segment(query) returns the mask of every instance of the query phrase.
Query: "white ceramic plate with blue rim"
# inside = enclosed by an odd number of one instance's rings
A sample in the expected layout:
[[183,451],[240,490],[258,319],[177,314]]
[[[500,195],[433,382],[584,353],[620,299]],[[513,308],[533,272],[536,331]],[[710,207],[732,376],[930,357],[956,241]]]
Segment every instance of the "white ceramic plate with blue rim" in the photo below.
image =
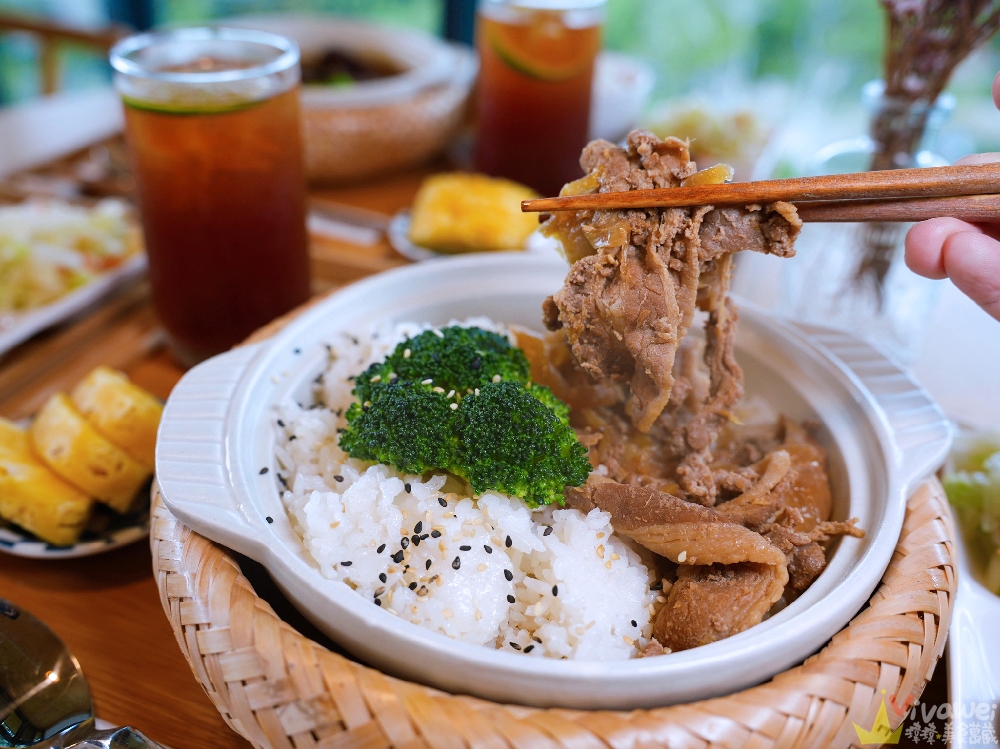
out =
[[[390,244],[398,253],[415,262],[438,259],[453,258],[459,255],[448,253],[443,253],[415,244],[410,240],[409,235],[412,219],[410,211],[402,210],[393,216],[386,230],[386,234]],[[523,252],[533,255],[547,255],[553,257],[557,257],[559,253],[559,241],[543,236],[536,230],[527,238]],[[512,248],[513,252],[519,251]]]
[[150,525],[148,493],[148,483],[140,492],[142,497],[131,512],[120,515],[100,505],[95,506],[95,513],[90,525],[77,543],[67,546],[57,546],[44,541],[16,525],[0,520],[0,552],[22,557],[45,559],[62,559],[83,557],[110,551],[148,538]]

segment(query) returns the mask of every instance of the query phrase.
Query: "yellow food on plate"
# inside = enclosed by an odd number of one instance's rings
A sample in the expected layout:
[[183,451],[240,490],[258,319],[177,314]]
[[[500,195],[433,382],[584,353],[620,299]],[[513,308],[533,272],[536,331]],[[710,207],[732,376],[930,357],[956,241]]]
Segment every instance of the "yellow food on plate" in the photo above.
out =
[[514,250],[523,248],[527,238],[538,226],[537,215],[521,213],[520,201],[537,197],[537,193],[527,187],[505,179],[491,178],[480,174],[448,173],[428,177],[421,186],[413,205],[409,238],[415,245],[446,253]]
[[19,526],[51,544],[62,546],[72,545],[78,540],[90,517],[93,501],[88,495],[59,478],[31,452],[26,430],[4,419],[0,419],[0,517]]
[[65,394],[59,393],[51,397],[42,408],[31,425],[29,431],[33,448],[49,467],[66,480],[121,513],[128,510],[138,491],[151,473],[149,469],[99,433],[79,412]]
[[96,430],[135,459],[151,470],[154,466],[155,445],[157,431],[163,408],[161,403],[148,392],[132,383],[123,373],[102,366],[95,369],[71,391],[70,397],[76,408]]

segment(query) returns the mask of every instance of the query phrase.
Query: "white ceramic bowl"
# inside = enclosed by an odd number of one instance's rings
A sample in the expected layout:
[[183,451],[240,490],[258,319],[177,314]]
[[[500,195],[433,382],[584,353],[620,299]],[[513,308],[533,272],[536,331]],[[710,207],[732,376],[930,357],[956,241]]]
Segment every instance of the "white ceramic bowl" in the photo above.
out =
[[762,681],[813,654],[863,606],[885,570],[901,530],[908,490],[944,461],[952,431],[940,410],[910,376],[870,346],[842,332],[792,324],[744,304],[736,349],[750,393],[759,393],[789,417],[818,419],[829,452],[835,518],[858,517],[866,538],[840,540],[826,570],[800,598],[767,621],[723,641],[662,657],[607,663],[530,658],[456,641],[401,620],[359,596],[343,583],[325,579],[307,556],[283,509],[274,470],[260,476],[261,466],[274,466],[273,406],[287,396],[307,397],[311,381],[325,365],[324,343],[340,330],[366,333],[374,320],[435,322],[478,315],[541,329],[541,300],[560,287],[567,269],[563,261],[542,256],[504,253],[466,256],[407,266],[356,283],[308,310],[271,339],[217,356],[190,371],[174,390],[166,406],[157,444],[157,476],[167,507],[190,528],[263,564],[287,597],[323,631],[361,659],[385,671],[452,691],[523,704],[588,708],[648,707],[724,694]]

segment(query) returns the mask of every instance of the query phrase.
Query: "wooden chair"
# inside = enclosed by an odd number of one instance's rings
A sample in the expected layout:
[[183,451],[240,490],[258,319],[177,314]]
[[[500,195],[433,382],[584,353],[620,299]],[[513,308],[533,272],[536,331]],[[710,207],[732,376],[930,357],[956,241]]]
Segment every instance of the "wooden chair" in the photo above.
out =
[[117,40],[131,32],[125,25],[115,24],[99,29],[83,29],[40,18],[0,11],[0,33],[11,32],[18,32],[31,34],[39,40],[40,50],[40,62],[43,94],[48,95],[54,93],[58,88],[59,77],[58,48],[65,43],[76,44],[91,48],[106,54]]

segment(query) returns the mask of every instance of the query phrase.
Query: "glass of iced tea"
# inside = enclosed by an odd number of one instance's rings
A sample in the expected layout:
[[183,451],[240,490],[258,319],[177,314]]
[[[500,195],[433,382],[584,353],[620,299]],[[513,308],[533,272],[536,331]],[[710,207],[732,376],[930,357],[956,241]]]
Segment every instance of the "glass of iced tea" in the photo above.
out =
[[594,63],[600,47],[604,0],[482,0],[478,10],[476,42],[480,58],[477,111],[478,127],[475,151],[476,169],[492,175],[506,177],[533,187],[544,195],[555,195],[563,184],[580,176],[579,154],[587,142]]
[[110,51],[116,86],[124,105],[127,137],[143,225],[154,306],[169,334],[174,354],[189,365],[231,347],[257,328],[305,301],[310,293],[305,184],[299,113],[299,54],[295,43],[281,36],[257,31],[220,28],[196,28],[137,35],[120,42]]

